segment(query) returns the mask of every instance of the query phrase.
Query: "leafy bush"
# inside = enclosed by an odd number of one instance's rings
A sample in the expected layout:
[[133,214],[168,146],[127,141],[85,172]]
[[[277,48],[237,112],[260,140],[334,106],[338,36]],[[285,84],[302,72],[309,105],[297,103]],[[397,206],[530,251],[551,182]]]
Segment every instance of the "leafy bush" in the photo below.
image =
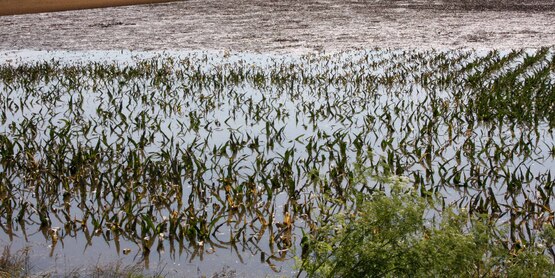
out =
[[533,246],[510,245],[506,243],[502,227],[489,223],[485,217],[470,216],[466,213],[457,213],[451,208],[438,213],[426,198],[421,197],[402,187],[402,183],[396,182],[389,194],[381,193],[374,194],[358,208],[356,214],[349,216],[340,214],[332,221],[318,229],[314,235],[303,237],[303,256],[300,267],[312,277],[494,277],[502,276],[517,277],[552,277],[555,273],[555,268],[549,257],[545,255],[545,247],[540,244]]

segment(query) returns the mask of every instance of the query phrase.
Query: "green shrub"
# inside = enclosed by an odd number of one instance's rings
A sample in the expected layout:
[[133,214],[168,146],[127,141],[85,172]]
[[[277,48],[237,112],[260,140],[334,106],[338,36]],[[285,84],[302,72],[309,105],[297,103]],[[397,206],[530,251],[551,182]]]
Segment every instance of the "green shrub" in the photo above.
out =
[[499,277],[552,277],[555,273],[555,268],[549,257],[545,255],[545,247],[540,245],[527,247],[511,248],[501,242],[505,238],[502,228],[497,225],[491,225],[485,217],[470,216],[466,213],[455,213],[451,208],[438,213],[429,201],[405,189],[397,182],[389,194],[381,193],[372,194],[357,210],[353,216],[337,215],[332,221],[318,229],[314,235],[303,237],[303,259],[299,259],[300,267],[312,277]]

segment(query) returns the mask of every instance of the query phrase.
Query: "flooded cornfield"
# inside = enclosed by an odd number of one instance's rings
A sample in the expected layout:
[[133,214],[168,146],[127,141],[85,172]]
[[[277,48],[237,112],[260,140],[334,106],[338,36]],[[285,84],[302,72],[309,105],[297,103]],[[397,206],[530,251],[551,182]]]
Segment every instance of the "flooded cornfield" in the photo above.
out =
[[[381,49],[300,55],[256,54],[200,51],[180,52],[79,51],[67,52],[23,51],[0,54],[0,223],[2,244],[18,249],[31,246],[35,267],[62,273],[87,263],[134,262],[169,275],[210,275],[228,267],[241,276],[296,276],[296,261],[303,253],[302,242],[336,214],[354,212],[366,194],[388,190],[392,180],[403,180],[421,196],[439,198],[438,212],[450,206],[473,215],[485,215],[490,222],[509,227],[504,243],[509,251],[517,246],[537,244],[536,238],[545,226],[555,226],[553,193],[555,161],[555,47],[520,50],[401,50]],[[547,246],[547,255],[554,256],[553,246]]]

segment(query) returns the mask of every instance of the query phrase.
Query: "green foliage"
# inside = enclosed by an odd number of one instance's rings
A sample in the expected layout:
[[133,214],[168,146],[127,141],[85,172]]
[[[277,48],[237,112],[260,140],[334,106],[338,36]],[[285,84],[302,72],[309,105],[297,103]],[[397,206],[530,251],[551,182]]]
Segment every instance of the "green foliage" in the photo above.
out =
[[[438,215],[428,200],[402,187],[398,181],[389,194],[375,193],[357,209],[357,213],[353,216],[337,215],[334,220],[323,226],[305,242],[305,254],[300,262],[302,269],[312,277],[485,277],[507,276],[512,277],[550,277],[555,274],[555,268],[548,256],[544,255],[545,249],[542,245],[509,248],[502,244],[505,232],[497,225],[493,225],[484,218],[456,212],[449,208]],[[437,221],[431,219],[442,219]]]

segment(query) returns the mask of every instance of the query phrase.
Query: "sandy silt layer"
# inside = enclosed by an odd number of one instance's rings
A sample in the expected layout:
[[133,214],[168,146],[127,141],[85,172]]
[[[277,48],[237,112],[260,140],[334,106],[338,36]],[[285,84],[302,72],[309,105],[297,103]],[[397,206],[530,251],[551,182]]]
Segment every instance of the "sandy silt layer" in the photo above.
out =
[[155,3],[170,2],[173,0],[0,0],[0,16],[5,15],[10,15],[31,13],[35,13],[84,9],[120,6]]

